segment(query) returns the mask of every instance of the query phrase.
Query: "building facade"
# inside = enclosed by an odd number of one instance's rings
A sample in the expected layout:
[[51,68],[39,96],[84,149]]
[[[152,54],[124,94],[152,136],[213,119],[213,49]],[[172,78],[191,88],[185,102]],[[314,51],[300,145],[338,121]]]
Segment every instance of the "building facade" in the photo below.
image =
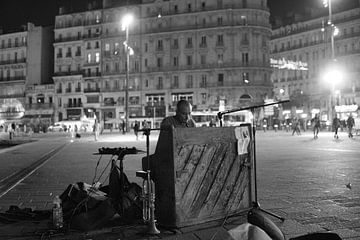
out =
[[[342,119],[346,119],[350,113],[356,116],[360,97],[360,82],[359,78],[360,74],[359,64],[360,60],[360,17],[360,7],[349,10],[339,12],[335,11],[332,16],[332,21],[339,30],[340,34],[334,37],[334,53],[336,61],[331,66],[331,70],[329,67],[332,57],[331,32],[331,27],[327,25],[328,16],[312,16],[309,20],[300,21],[294,24],[280,27],[273,30],[271,45],[271,56],[273,64],[283,63],[275,67],[272,76],[275,96],[279,99],[290,98],[292,104],[288,104],[286,111],[283,117],[293,117],[301,115],[308,120],[312,118],[315,114],[319,114],[322,120],[330,122],[335,113]],[[342,74],[335,79],[327,74],[335,68]]]
[[130,58],[130,74],[128,83],[129,99],[129,115],[132,120],[145,117],[159,122],[165,116],[174,113],[176,101],[186,99],[193,103],[194,111],[218,111],[221,104],[227,109],[243,107],[250,104],[263,103],[263,99],[272,94],[271,71],[269,59],[271,30],[269,22],[269,12],[266,0],[238,1],[230,0],[184,1],[180,0],[160,1],[145,0],[140,4],[133,4],[126,6],[114,6],[108,1],[104,1],[103,7],[89,6],[87,11],[75,13],[61,12],[55,19],[54,68],[54,78],[57,109],[57,119],[78,119],[82,116],[96,116],[105,123],[117,122],[124,117],[126,65],[126,53],[124,49],[125,32],[121,30],[120,22],[125,13],[131,12],[135,18],[129,29],[129,44],[135,53]]
[[[4,33],[0,34],[0,89],[1,113],[0,118],[2,122],[9,121],[17,121],[23,123],[23,120],[15,120],[23,117],[28,118],[32,118],[33,114],[28,114],[28,110],[32,109],[32,104],[39,104],[32,100],[32,95],[27,96],[27,88],[32,88],[32,86],[52,83],[52,74],[53,70],[52,59],[53,52],[52,45],[53,33],[52,28],[36,26],[29,22],[22,30],[10,33]],[[34,112],[38,118],[42,118],[41,112]],[[46,117],[49,121],[52,119],[47,116]],[[43,107],[48,108],[49,104]]]

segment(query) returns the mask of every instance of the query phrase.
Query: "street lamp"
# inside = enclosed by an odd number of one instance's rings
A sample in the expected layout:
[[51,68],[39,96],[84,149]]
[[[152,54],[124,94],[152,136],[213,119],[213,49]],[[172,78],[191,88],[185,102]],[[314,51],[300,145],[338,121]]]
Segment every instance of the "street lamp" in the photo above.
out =
[[125,88],[125,131],[129,133],[129,102],[128,104],[129,98],[129,71],[130,67],[129,65],[130,59],[130,55],[134,54],[133,53],[133,51],[131,48],[128,43],[129,39],[129,26],[133,21],[133,15],[129,14],[125,14],[121,21],[122,26],[122,30],[125,31],[126,38],[125,39],[124,46],[126,54],[126,69]]
[[327,24],[330,26],[331,32],[330,30],[331,48],[331,58],[330,63],[328,67],[328,70],[324,76],[326,81],[327,82],[331,84],[330,105],[329,114],[329,118],[334,117],[334,113],[333,112],[335,108],[334,105],[335,89],[335,85],[342,80],[342,75],[341,71],[337,68],[337,64],[335,56],[334,41],[334,37],[338,35],[339,34],[339,30],[334,24],[332,21],[332,0],[323,0],[323,5],[328,8],[329,14],[328,20]]
[[[335,86],[341,82],[343,77],[342,71],[336,66],[333,64],[331,64],[328,70],[324,75],[324,80],[331,85],[330,103],[329,116],[330,117],[334,118],[335,115],[333,111],[335,110],[335,99],[336,95]],[[341,90],[336,90],[339,91]]]

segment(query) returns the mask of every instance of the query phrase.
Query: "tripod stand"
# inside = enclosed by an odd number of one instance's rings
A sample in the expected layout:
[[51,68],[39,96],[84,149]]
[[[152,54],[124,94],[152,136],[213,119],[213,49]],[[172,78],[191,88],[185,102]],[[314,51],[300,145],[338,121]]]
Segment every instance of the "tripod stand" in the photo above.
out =
[[277,104],[281,104],[287,102],[289,102],[289,100],[284,100],[286,101],[280,101],[278,102],[261,105],[248,107],[244,108],[228,110],[220,112],[219,111],[217,115],[220,121],[220,125],[222,128],[222,116],[226,114],[247,110],[250,110],[253,116],[252,121],[252,134],[253,151],[254,179],[254,200],[252,204],[253,209],[257,209],[267,214],[279,219],[284,222],[285,218],[282,217],[268,211],[260,208],[260,205],[258,201],[257,188],[257,167],[256,162],[257,164],[256,155],[256,130],[255,113],[255,109],[258,108]]

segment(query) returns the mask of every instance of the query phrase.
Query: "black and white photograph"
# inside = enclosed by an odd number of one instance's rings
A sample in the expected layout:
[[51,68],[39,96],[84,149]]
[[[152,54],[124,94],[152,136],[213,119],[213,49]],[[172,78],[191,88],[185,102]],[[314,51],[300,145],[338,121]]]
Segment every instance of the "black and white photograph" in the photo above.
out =
[[193,240],[360,240],[360,0],[11,0],[0,0],[0,240],[56,239],[61,240],[139,240],[144,239]]

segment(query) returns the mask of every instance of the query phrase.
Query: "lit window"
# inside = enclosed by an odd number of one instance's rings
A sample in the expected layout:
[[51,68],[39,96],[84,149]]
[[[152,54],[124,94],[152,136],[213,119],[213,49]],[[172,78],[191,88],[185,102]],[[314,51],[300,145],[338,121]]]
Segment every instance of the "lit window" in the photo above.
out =
[[87,63],[90,63],[91,61],[91,56],[90,52],[87,56]]
[[95,53],[95,61],[98,63],[100,60],[100,53]]

